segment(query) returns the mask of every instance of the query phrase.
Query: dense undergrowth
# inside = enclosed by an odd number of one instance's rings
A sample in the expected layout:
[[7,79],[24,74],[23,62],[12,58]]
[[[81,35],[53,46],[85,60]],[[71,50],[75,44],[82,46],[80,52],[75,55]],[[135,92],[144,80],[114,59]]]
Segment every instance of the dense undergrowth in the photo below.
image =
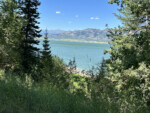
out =
[[[51,87],[51,85],[47,83],[47,84],[40,83],[36,84],[29,78],[27,77],[25,81],[27,82],[22,82],[19,78],[9,73],[5,75],[1,70],[0,81],[0,113],[49,113],[93,113],[104,112],[108,112],[108,107],[102,99],[99,101],[94,101],[86,96],[82,93],[73,93],[69,92],[69,90],[60,89]],[[76,85],[75,85],[74,87],[80,87]],[[74,80],[76,79],[75,77]],[[82,81],[83,77],[81,80]]]
[[[5,71],[1,71],[0,74],[0,113],[120,113],[122,112],[127,113],[125,112],[131,113],[129,112],[136,113],[148,113],[149,111],[149,107],[147,106],[141,105],[141,100],[140,96],[136,95],[138,97],[134,97],[136,92],[129,90],[130,91],[120,92],[120,93],[113,89],[113,86],[108,79],[104,79],[102,80],[98,83],[96,83],[94,79],[90,78],[85,78],[74,74],[70,75],[70,85],[69,87],[65,89],[60,87],[52,87],[52,85],[48,83],[35,83],[31,78],[27,76],[23,81],[17,76],[10,72],[6,73],[3,72]],[[130,100],[136,99],[136,103]],[[130,95],[126,94],[128,93],[132,94]],[[129,98],[126,97],[128,96]]]

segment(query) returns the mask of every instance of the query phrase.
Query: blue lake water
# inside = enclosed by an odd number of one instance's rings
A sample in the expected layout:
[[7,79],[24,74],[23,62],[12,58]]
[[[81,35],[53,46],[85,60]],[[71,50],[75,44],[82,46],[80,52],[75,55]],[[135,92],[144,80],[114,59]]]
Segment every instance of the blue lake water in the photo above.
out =
[[[51,52],[52,50],[52,55],[55,55],[59,57],[64,60],[65,63],[68,64],[69,60],[73,60],[73,57],[75,57],[77,66],[77,68],[84,70],[88,70],[92,68],[92,66],[95,66],[102,61],[102,58],[107,59],[111,56],[107,54],[105,55],[104,56],[104,51],[105,49],[109,49],[109,44],[92,43],[77,42],[61,41],[57,41],[51,40],[50,42]],[[42,44],[43,42],[44,41],[40,40],[40,43],[38,47],[42,48]]]

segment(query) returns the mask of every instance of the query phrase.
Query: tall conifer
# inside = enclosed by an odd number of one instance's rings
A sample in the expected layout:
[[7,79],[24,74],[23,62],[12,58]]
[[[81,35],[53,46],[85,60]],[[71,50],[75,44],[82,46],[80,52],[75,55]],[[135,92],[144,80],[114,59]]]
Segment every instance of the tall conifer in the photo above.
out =
[[126,69],[128,69],[132,67],[134,68],[138,68],[139,64],[142,62],[143,62],[148,65],[150,65],[150,57],[149,59],[150,53],[150,44],[149,46],[150,40],[150,15],[150,4],[149,0],[110,0],[110,3],[117,3],[121,8],[119,9],[120,15],[115,14],[122,22],[122,26],[114,29],[111,29],[109,35],[114,40],[110,43],[111,45],[111,49],[106,52],[109,52],[111,55],[111,57],[108,64],[108,68],[109,70],[114,72],[115,73],[120,73]]
[[48,36],[48,31],[46,28],[45,35],[43,42],[43,49],[41,53],[42,53],[41,62],[42,60],[42,71],[44,78],[44,79],[48,80],[52,79],[52,75],[51,77],[52,73],[52,67],[53,69],[52,61],[52,57],[49,43]]
[[40,4],[41,3],[37,0],[22,0],[22,4],[21,8],[22,10],[22,14],[26,22],[25,26],[23,27],[22,32],[24,36],[24,39],[22,45],[22,50],[23,48],[22,54],[22,58],[23,60],[22,65],[25,71],[26,72],[30,72],[32,70],[32,66],[36,66],[36,58],[38,55],[37,56],[39,49],[34,45],[38,45],[39,41],[38,41],[34,38],[38,38],[41,37],[41,33],[40,35],[41,30],[39,30],[39,26],[38,25],[36,25],[40,23],[36,20],[39,19],[38,7]]
[[48,34],[48,30],[46,28],[45,35],[43,42],[43,46],[42,57],[44,59],[53,57],[51,55],[50,47],[49,47]]

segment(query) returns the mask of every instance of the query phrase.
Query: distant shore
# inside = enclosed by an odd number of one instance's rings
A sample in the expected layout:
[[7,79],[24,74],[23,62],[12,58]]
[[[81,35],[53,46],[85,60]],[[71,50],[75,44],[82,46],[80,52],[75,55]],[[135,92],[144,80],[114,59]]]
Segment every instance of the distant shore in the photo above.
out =
[[87,71],[77,68],[75,69],[70,69],[70,67],[66,67],[66,71],[69,73],[76,74],[80,76],[85,77],[91,78],[92,76],[87,73]]
[[[78,40],[66,39],[59,39],[49,38],[48,40],[63,41],[76,42],[91,43],[95,43],[108,44],[108,42],[104,42],[94,41],[90,41]],[[37,39],[42,39],[43,40],[45,38],[39,38]]]

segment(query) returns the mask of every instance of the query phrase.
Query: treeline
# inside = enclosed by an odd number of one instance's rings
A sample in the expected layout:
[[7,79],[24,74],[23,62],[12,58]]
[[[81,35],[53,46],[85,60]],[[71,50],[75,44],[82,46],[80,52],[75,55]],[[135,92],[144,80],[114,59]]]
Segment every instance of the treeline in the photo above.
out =
[[[37,0],[0,0],[0,70],[0,91],[3,93],[0,93],[0,104],[0,112],[9,112],[8,108],[15,112],[43,112],[50,113],[48,112],[56,113],[60,112],[64,113],[68,112],[71,113],[102,113],[100,112],[109,113],[118,113],[122,112],[125,113],[129,112],[134,113],[149,113],[150,109],[150,4],[149,0],[109,0],[109,3],[118,5],[120,14],[114,14],[122,21],[122,25],[116,28],[110,29],[108,35],[112,40],[110,43],[110,49],[105,52],[111,54],[110,59],[103,61],[100,67],[95,73],[93,68],[89,73],[93,76],[96,75],[96,77],[90,78],[83,77],[66,72],[66,65],[57,57],[52,56],[51,53],[48,40],[48,34],[46,29],[45,37],[43,44],[43,49],[41,50],[36,46],[39,42],[37,38],[41,37],[38,19],[39,19],[38,7],[41,3]],[[75,64],[75,60],[69,63],[71,65],[70,69],[76,68]],[[60,91],[61,87],[64,91]]]

